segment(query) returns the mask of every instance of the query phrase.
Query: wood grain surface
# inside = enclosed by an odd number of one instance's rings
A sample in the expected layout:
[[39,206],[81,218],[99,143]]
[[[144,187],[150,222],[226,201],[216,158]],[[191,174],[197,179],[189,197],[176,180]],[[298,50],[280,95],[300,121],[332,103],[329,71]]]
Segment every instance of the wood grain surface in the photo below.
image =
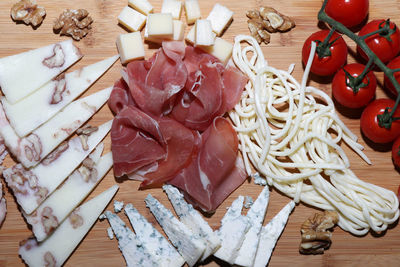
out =
[[[9,12],[14,0],[1,0],[0,5],[0,57],[11,55],[66,39],[53,33],[52,28],[53,21],[65,8],[86,8],[94,19],[93,29],[88,36],[76,44],[85,55],[82,60],[73,66],[71,70],[79,68],[116,54],[115,40],[118,35],[127,32],[117,23],[117,17],[122,8],[127,5],[127,0],[38,0],[39,4],[46,8],[47,15],[42,25],[36,29],[26,25],[13,22],[10,17]],[[395,225],[382,234],[370,233],[362,237],[356,237],[336,227],[333,234],[333,242],[331,248],[322,255],[312,256],[299,255],[298,249],[300,238],[300,224],[317,210],[300,204],[295,209],[273,253],[269,266],[399,266],[400,258],[400,228]],[[300,81],[303,71],[301,60],[301,49],[305,38],[318,29],[317,14],[322,0],[272,0],[268,1],[254,0],[222,0],[217,1],[235,11],[233,22],[224,35],[224,39],[232,41],[236,34],[248,34],[245,14],[246,10],[264,5],[269,5],[294,18],[297,25],[292,31],[282,34],[273,34],[269,46],[261,46],[270,65],[282,69],[287,69],[290,63],[296,63],[294,76]],[[360,133],[358,117],[350,118],[340,114],[344,121],[360,138],[360,143],[366,146],[365,151],[374,164],[370,167],[345,146],[345,150],[350,159],[352,168],[357,175],[364,180],[396,191],[400,181],[400,174],[393,168],[389,148],[372,148],[366,144]],[[106,230],[109,226],[107,221],[98,221],[65,264],[65,266],[124,266],[125,262],[118,249],[116,240],[109,240]],[[6,219],[0,230],[0,266],[25,266],[18,254],[18,245],[20,241],[31,235],[30,231],[21,214],[9,189],[5,188],[8,211]],[[111,170],[88,199],[98,194],[115,183],[119,183],[120,187],[115,199],[134,204],[142,214],[160,229],[147,209],[143,200],[149,192],[171,208],[166,196],[161,189],[138,191],[138,181],[116,181]],[[399,0],[371,0],[369,19],[390,18],[400,26]],[[206,219],[215,230],[220,226],[220,220],[231,202],[240,194],[256,198],[262,188],[247,181],[228,198],[213,215]],[[88,90],[87,94],[112,85],[120,76],[121,63],[118,61],[99,81]],[[272,188],[270,202],[265,222],[269,220],[290,200]],[[106,106],[90,120],[90,124],[97,125],[112,118],[112,114]],[[310,84],[322,89],[331,95],[330,79],[319,79],[311,76]],[[203,16],[207,16],[215,1],[207,0],[199,0]],[[377,94],[378,99],[386,96],[382,89],[383,74],[378,71],[377,76],[380,82]],[[203,266],[219,266],[224,264],[212,257]],[[158,47],[146,45],[146,54],[148,58]],[[158,13],[161,8],[161,0],[150,0]],[[346,39],[352,54],[355,55],[355,44]],[[9,167],[15,163],[8,157],[4,166]],[[107,150],[111,149],[109,135],[105,140]],[[355,57],[349,56],[349,62],[353,62]],[[120,216],[127,222],[125,215]],[[111,204],[107,209],[113,209]]]

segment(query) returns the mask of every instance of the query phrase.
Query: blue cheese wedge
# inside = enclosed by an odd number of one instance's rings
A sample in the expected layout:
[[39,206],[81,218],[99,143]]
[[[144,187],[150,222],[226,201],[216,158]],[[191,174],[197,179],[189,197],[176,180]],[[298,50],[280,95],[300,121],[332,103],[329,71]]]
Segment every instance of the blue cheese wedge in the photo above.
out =
[[112,239],[113,241],[114,236],[113,231],[111,227],[108,227],[107,230],[107,235],[111,241]]
[[293,209],[295,204],[292,200],[265,226],[262,229],[258,246],[257,252],[254,263],[253,267],[265,267],[268,263],[274,248],[280,236],[283,231],[288,220],[289,216]]
[[135,267],[139,266],[144,267],[158,267],[159,265],[154,261],[152,257],[143,245],[137,238],[135,234],[129,229],[119,216],[109,211],[106,211],[105,214],[116,237],[118,241],[118,245],[124,257],[128,267]]
[[205,244],[206,248],[201,260],[203,261],[215,252],[221,245],[221,241],[219,237],[216,232],[214,232],[207,222],[203,219],[202,215],[198,211],[194,209],[192,205],[187,203],[184,199],[183,194],[176,188],[170,185],[164,185],[163,189],[166,193],[175,210],[176,213],[180,219],[180,221],[188,227],[194,234],[198,239],[202,240]]
[[136,234],[137,238],[141,241],[143,245],[152,256],[155,262],[157,262],[159,267],[179,267],[183,265],[185,261],[175,248],[168,242],[164,236],[160,233],[134,208],[132,204],[127,204],[124,209],[125,213],[128,217],[131,224]]
[[188,227],[181,222],[167,209],[157,200],[149,194],[145,200],[147,206],[150,210],[172,243],[177,249],[189,266],[194,266],[196,263],[202,256],[205,250],[205,246],[202,240],[198,239]]
[[39,243],[33,238],[26,239],[20,243],[19,254],[26,264],[31,267],[55,266],[54,267],[62,266],[71,254],[89,231],[100,215],[114,196],[118,189],[118,185],[115,185],[79,207],[66,219],[62,223],[45,241]]
[[251,226],[246,235],[237,257],[235,260],[235,264],[241,266],[252,266],[256,255],[259,239],[260,233],[269,202],[269,189],[266,185],[258,197],[249,210],[246,216],[249,220],[251,222]]

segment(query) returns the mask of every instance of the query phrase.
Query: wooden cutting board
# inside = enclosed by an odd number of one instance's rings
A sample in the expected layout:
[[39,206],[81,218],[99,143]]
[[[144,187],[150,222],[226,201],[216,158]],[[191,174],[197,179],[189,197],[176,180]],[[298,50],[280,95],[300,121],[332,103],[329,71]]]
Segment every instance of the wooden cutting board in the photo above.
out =
[[[70,69],[76,69],[116,54],[115,40],[118,35],[127,32],[118,25],[117,17],[122,8],[127,5],[127,0],[88,0],[84,1],[38,0],[39,4],[46,8],[47,15],[42,25],[35,30],[30,26],[13,22],[8,14],[14,1],[10,0],[1,0],[0,5],[0,57],[11,55],[66,39],[53,33],[52,28],[53,21],[64,9],[71,8],[75,9],[82,8],[87,9],[94,20],[93,28],[88,36],[76,44],[86,56]],[[300,255],[298,251],[300,240],[300,224],[317,210],[300,203],[295,209],[275,249],[270,262],[271,266],[398,266],[400,259],[400,227],[393,225],[387,232],[379,234],[374,233],[361,237],[354,236],[336,227],[333,234],[333,242],[331,247],[324,255],[310,256]],[[301,63],[301,50],[304,40],[313,32],[318,30],[317,15],[322,0],[272,0],[268,1],[252,0],[233,1],[222,0],[218,2],[235,11],[234,20],[222,38],[232,41],[236,34],[248,34],[245,14],[246,10],[268,4],[285,14],[294,18],[297,25],[292,31],[282,34],[273,34],[269,45],[262,47],[269,64],[279,69],[287,69],[290,63],[297,63],[294,76],[300,81],[303,70]],[[124,266],[125,262],[118,249],[116,240],[109,240],[106,230],[109,226],[107,221],[98,221],[70,258],[66,262],[65,266]],[[360,138],[360,143],[366,146],[365,151],[374,164],[370,167],[345,146],[345,150],[350,159],[352,168],[357,175],[364,180],[396,191],[400,181],[400,174],[394,170],[388,148],[381,153],[366,145],[360,133],[358,118],[351,119],[340,114],[341,118]],[[6,187],[5,192],[7,201],[8,213],[5,221],[0,230],[0,266],[25,266],[18,255],[18,243],[32,234],[20,213],[10,190]],[[117,182],[121,187],[115,199],[134,204],[144,216],[160,229],[145,206],[144,198],[150,192],[167,206],[171,208],[166,196],[160,189],[138,191],[139,183],[132,181],[117,181],[111,171],[89,197],[88,200]],[[400,2],[395,0],[371,0],[369,19],[390,18],[400,26],[399,8]],[[215,214],[206,219],[215,230],[220,226],[220,221],[227,208],[238,195],[249,195],[255,199],[262,188],[247,181],[220,206]],[[110,86],[120,77],[121,64],[118,62],[87,92],[92,93],[103,88]],[[265,222],[269,220],[290,200],[272,188],[271,198]],[[112,118],[112,114],[106,106],[90,120],[90,124],[97,125]],[[309,83],[331,94],[330,79],[314,79]],[[201,11],[204,17],[211,11],[214,2],[210,0],[200,0]],[[380,83],[377,94],[378,99],[386,96],[382,89],[383,73],[377,72]],[[204,266],[217,266],[225,264],[212,257]],[[158,13],[161,8],[161,0],[150,0]],[[146,45],[147,58],[159,47]],[[352,55],[354,55],[355,45],[346,39]],[[8,157],[4,166],[9,167],[15,163]],[[108,151],[110,146],[109,135],[105,141]],[[349,62],[355,61],[350,55]],[[126,216],[120,215],[127,222]],[[113,209],[111,204],[107,209]]]

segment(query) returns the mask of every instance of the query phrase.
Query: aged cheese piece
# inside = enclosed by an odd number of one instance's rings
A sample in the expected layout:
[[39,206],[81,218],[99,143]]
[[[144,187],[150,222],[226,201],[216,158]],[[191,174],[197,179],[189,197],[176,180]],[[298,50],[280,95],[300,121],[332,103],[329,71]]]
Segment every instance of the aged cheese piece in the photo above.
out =
[[0,134],[3,138],[5,143],[9,150],[18,160],[24,167],[32,167],[36,165],[62,142],[73,133],[94,114],[95,114],[108,99],[112,89],[112,87],[102,90],[87,97],[76,100],[68,105],[49,120],[31,133],[30,135],[20,139],[9,123],[2,107],[0,107]]
[[168,38],[172,38],[173,34],[173,19],[171,14],[156,13],[154,14],[149,14],[147,20],[147,32],[149,37]]
[[135,10],[127,6],[121,11],[121,12],[118,17],[118,19],[119,23],[126,27],[128,30],[133,31],[140,31],[144,25],[146,21],[146,16]]
[[128,5],[145,15],[147,15],[153,11],[153,7],[148,0],[128,0]]
[[162,5],[161,12],[162,13],[170,13],[175,20],[180,20],[181,15],[182,5],[181,1],[173,0],[164,0]]
[[120,55],[121,63],[124,64],[136,59],[140,59],[145,57],[145,52],[142,39],[140,32],[134,32],[132,33],[122,34],[118,36],[116,44],[117,46],[118,51]]
[[251,227],[246,234],[242,245],[240,248],[239,253],[235,261],[236,265],[252,267],[253,265],[256,254],[259,241],[259,237],[269,201],[269,189],[267,185],[264,188],[254,203],[253,203],[246,216],[251,223]]
[[288,220],[288,218],[295,205],[294,201],[291,201],[265,226],[262,228],[259,242],[257,252],[254,263],[253,267],[265,267],[268,263],[271,256],[273,250]]
[[205,246],[202,240],[198,239],[188,227],[181,222],[167,209],[157,200],[149,194],[145,200],[147,206],[150,210],[168,237],[171,242],[177,249],[189,266],[194,266],[201,257],[205,250]]
[[25,169],[20,163],[4,171],[3,175],[8,185],[12,190],[17,202],[26,214],[31,214],[73,171],[93,150],[107,134],[111,130],[112,121],[110,121],[98,127],[98,130],[90,134],[87,139],[87,150],[82,145],[81,138],[78,136],[71,139],[66,143],[61,144],[56,150],[45,158],[40,164],[29,170]]
[[184,4],[186,16],[186,20],[188,24],[192,24],[198,19],[201,17],[201,12],[198,0],[185,0]]
[[158,266],[163,267],[176,267],[181,266],[186,262],[182,257],[172,245],[167,241],[165,237],[161,234],[134,208],[132,204],[127,204],[124,210],[136,234],[137,238],[143,245],[146,249],[152,256],[153,260],[158,263]]
[[105,211],[105,215],[118,241],[119,248],[121,251],[124,257],[128,267],[159,267],[158,263],[154,261],[152,255],[147,251],[145,247],[142,243],[136,236],[126,225],[119,216],[109,211]]
[[215,37],[212,30],[210,21],[205,19],[198,19],[195,24],[195,45],[198,46],[210,46],[214,44]]
[[202,47],[200,48],[219,59],[225,66],[231,57],[233,48],[233,44],[219,37],[215,37],[214,45],[207,47]]
[[220,247],[221,241],[219,237],[216,232],[214,232],[207,222],[203,219],[202,215],[198,211],[194,209],[192,205],[187,203],[184,199],[184,197],[178,189],[170,185],[164,185],[163,190],[167,193],[168,197],[174,208],[176,213],[180,219],[180,221],[188,227],[193,233],[197,238],[201,239],[205,243],[206,247],[201,260],[205,260],[207,258],[211,255]]
[[[23,214],[27,221],[32,227],[32,231],[38,242],[42,241],[55,230],[58,226],[91,192],[111,168],[113,162],[111,152],[98,159],[96,161],[89,157],[84,160],[95,164],[91,167],[82,166],[73,172],[61,186],[56,190],[30,215]],[[95,150],[94,155],[98,152],[97,150],[102,151],[103,146],[102,144]]]
[[84,92],[88,88],[101,76],[105,73],[118,58],[118,56],[114,56],[72,72],[66,74],[54,79],[27,97],[12,105],[6,98],[2,97],[1,100],[4,110],[11,125],[20,137],[24,137],[52,117],[64,107]]
[[219,36],[222,34],[224,29],[226,28],[233,18],[233,12],[226,7],[217,3],[216,3],[213,8],[211,12],[209,14],[207,18],[211,23],[213,31]]
[[173,20],[173,34],[172,38],[153,37],[149,37],[147,27],[146,25],[144,35],[145,40],[156,43],[162,43],[162,41],[167,40],[183,41],[185,29],[185,25],[182,21],[178,20]]
[[[187,42],[193,45],[195,45],[196,35],[196,28],[197,27],[193,26],[188,33],[185,39]],[[216,33],[212,32],[212,35],[215,39],[216,37]],[[201,50],[202,49],[204,48],[200,46]]]
[[59,227],[44,242],[39,243],[33,238],[26,239],[20,243],[19,254],[24,261],[28,266],[35,267],[52,266],[56,267],[62,265],[88,232],[117,191],[119,186],[115,185],[94,198],[88,201],[73,211],[69,217],[63,221]]
[[58,75],[69,67],[82,57],[82,55],[78,48],[72,43],[72,40],[67,40],[62,42],[50,45],[15,55],[5,57],[0,59],[0,86],[3,93],[9,102],[13,104],[30,94]]

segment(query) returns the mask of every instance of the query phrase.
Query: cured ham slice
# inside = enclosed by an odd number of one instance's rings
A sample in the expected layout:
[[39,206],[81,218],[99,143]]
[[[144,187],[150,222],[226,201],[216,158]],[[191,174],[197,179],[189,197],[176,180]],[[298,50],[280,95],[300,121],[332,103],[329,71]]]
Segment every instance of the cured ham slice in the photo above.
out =
[[111,110],[114,114],[118,114],[124,107],[129,106],[136,106],[132,97],[130,93],[129,88],[125,81],[122,78],[115,83],[109,99],[108,101],[108,105]]
[[248,81],[247,77],[243,75],[243,73],[236,68],[229,65],[224,71],[222,78],[223,79],[225,104],[224,108],[225,112],[230,110],[234,108],[234,107],[239,101],[241,97],[244,88]]
[[7,210],[6,207],[6,201],[4,197],[3,198],[2,184],[0,180],[0,228],[5,218]]

